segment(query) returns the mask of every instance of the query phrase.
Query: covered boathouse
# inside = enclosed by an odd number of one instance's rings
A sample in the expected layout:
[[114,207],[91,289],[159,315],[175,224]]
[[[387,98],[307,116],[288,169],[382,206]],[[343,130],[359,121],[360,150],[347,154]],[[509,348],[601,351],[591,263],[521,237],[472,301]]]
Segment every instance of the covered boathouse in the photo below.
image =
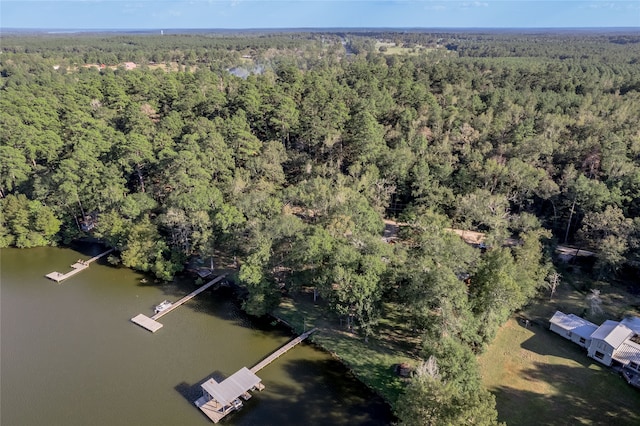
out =
[[203,395],[199,399],[195,401],[195,405],[201,409],[214,423],[218,423],[221,419],[230,413],[241,408],[242,404],[241,397],[246,400],[251,397],[248,391],[257,389],[260,390],[264,389],[260,378],[248,368],[244,367],[220,383],[211,378],[201,385]]

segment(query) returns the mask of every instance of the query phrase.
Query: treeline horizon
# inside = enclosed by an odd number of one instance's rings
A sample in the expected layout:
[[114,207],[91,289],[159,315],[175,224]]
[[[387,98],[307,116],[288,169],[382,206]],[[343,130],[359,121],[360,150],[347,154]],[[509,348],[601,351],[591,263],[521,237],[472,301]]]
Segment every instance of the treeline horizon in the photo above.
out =
[[415,33],[474,33],[478,34],[495,33],[519,33],[524,34],[539,33],[560,34],[564,35],[569,32],[582,33],[616,33],[623,32],[637,35],[640,31],[637,27],[629,26],[613,26],[609,27],[254,27],[222,28],[165,28],[161,27],[153,28],[105,28],[59,27],[4,27],[2,30],[9,34],[14,33],[24,33],[46,31],[51,31],[53,35],[67,31],[75,31],[79,33],[99,33],[103,32],[109,34],[118,33],[129,34],[167,32],[174,35],[203,34],[231,33],[241,36],[249,35],[254,36],[256,32],[275,33],[292,33],[296,34],[309,33],[352,33],[375,37],[381,34],[390,33],[396,34]]
[[[221,252],[238,258],[238,282],[248,290],[243,309],[254,316],[269,314],[285,293],[313,287],[327,303],[327,311],[344,319],[360,335],[374,338],[386,304],[397,306],[421,339],[414,351],[426,362],[394,406],[403,424],[495,424],[497,417],[493,396],[481,386],[475,355],[491,342],[499,326],[543,288],[554,270],[551,253],[556,243],[570,243],[596,251],[593,278],[610,281],[625,267],[637,272],[640,250],[640,35],[453,34],[392,33],[335,35],[311,33],[246,37],[160,36],[56,37],[3,37],[0,71],[0,246],[28,247],[64,243],[90,234],[118,250],[120,263],[170,281],[192,256],[207,258]],[[447,228],[485,232],[487,252],[469,246]],[[406,222],[395,245],[382,240],[385,217]],[[140,64],[135,70],[85,68],[77,64],[121,64],[127,60]],[[260,65],[262,72],[243,79],[229,74],[229,68]],[[150,63],[177,65],[151,68]],[[519,244],[504,245],[513,236]]]

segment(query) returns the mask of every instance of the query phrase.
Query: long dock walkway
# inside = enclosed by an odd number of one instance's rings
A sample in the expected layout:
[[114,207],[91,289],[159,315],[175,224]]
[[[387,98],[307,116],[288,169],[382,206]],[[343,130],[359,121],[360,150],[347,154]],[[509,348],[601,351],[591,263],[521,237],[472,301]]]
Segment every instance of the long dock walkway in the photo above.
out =
[[291,349],[304,340],[318,329],[314,328],[293,339],[289,342],[277,350],[254,366],[249,370],[254,373],[256,373],[284,354]]
[[135,317],[131,318],[131,321],[152,332],[159,330],[163,325],[157,321],[159,319],[170,312],[171,312],[180,306],[225,278],[227,274],[223,274],[210,281],[177,301],[168,308],[158,313],[151,317],[147,317],[145,314],[140,314]]
[[163,311],[158,313],[151,318],[156,321],[163,316],[171,312],[180,306],[193,298],[213,285],[217,283],[223,279],[227,275],[225,274],[219,276],[205,284],[204,284],[197,289],[174,303],[168,308]]
[[105,256],[115,250],[112,248],[86,261],[80,260],[71,265],[72,270],[65,274],[60,273],[55,271],[48,274],[45,276],[48,278],[59,283],[89,267],[91,263]]

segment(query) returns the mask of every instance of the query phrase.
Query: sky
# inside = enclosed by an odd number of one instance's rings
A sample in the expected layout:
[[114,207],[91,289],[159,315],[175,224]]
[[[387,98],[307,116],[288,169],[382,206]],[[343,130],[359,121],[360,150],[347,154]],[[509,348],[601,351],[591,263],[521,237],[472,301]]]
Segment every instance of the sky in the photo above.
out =
[[236,29],[263,28],[484,28],[579,28],[602,27],[640,27],[640,0],[515,0],[505,1],[483,0],[475,1],[437,0],[192,0],[0,0],[0,28],[83,29]]

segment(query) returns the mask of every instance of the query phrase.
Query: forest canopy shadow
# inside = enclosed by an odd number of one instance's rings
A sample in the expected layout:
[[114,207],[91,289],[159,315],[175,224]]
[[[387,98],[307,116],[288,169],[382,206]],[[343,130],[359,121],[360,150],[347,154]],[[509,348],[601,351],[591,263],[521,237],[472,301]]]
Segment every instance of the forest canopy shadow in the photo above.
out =
[[[390,407],[384,400],[375,394],[363,384],[354,378],[351,372],[341,363],[335,359],[326,359],[322,360],[300,360],[288,361],[284,366],[288,375],[302,385],[302,392],[298,388],[296,398],[306,401],[304,413],[300,413],[301,418],[299,424],[364,425],[387,425],[392,423],[393,417]],[[326,388],[333,389],[331,393],[325,391]],[[275,389],[276,392],[288,389]],[[346,375],[351,380],[344,380]],[[291,417],[288,415],[289,422]]]
[[[534,363],[530,369],[525,370],[522,375],[529,380],[552,383],[552,391],[542,393],[502,386],[491,390],[501,396],[496,399],[500,421],[509,420],[510,424],[527,425],[562,425],[595,424],[640,425],[640,393],[628,386],[616,375],[607,370],[603,371],[595,371],[581,366],[575,367]],[[603,382],[607,382],[605,388],[613,391],[602,396]]]
[[528,339],[521,344],[521,348],[543,356],[554,356],[572,360],[578,363],[584,367],[587,367],[592,364],[591,360],[587,357],[587,352],[574,343],[556,334],[545,328],[537,327],[528,327],[534,334]]

